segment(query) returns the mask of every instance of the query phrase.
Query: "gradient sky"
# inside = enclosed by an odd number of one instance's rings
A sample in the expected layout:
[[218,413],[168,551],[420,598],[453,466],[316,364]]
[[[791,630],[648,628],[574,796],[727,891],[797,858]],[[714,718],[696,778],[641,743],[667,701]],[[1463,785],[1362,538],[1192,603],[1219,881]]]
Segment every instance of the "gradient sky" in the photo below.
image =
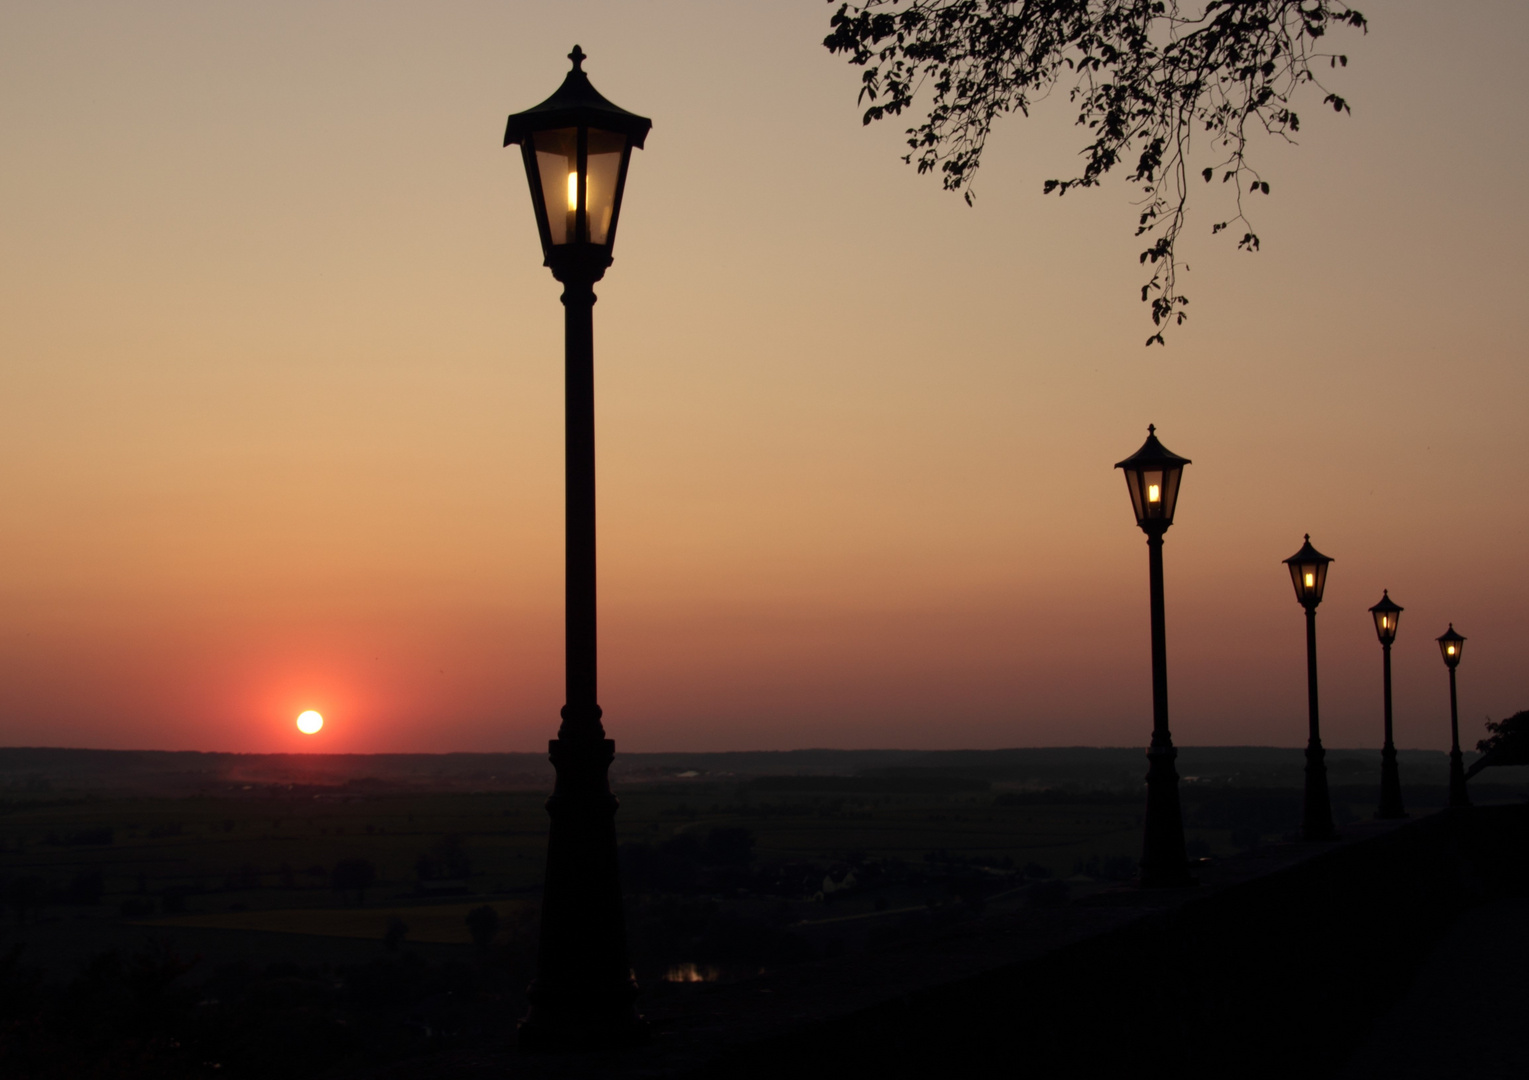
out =
[[[1433,640],[1451,621],[1469,639],[1459,677],[1464,738],[1529,703],[1529,379],[1525,366],[1529,7],[1515,3],[1367,2],[1372,32],[1340,39],[1352,62],[1331,81],[1354,105],[1345,119],[1304,100],[1301,147],[1255,147],[1274,196],[1253,205],[1265,250],[1251,257],[1208,235],[1222,190],[1197,190],[1184,243],[1192,320],[1149,351],[1130,188],[1122,179],[1060,200],[1039,193],[1083,145],[1060,98],[997,127],[970,208],[900,161],[902,124],[860,125],[856,71],[820,47],[832,7],[821,2],[129,3],[21,2],[0,13],[0,744],[241,750],[411,751],[535,749],[554,733],[561,700],[561,305],[541,259],[518,155],[499,147],[504,118],[554,90],[577,40],[597,88],[655,125],[632,165],[615,264],[597,291],[602,689],[607,727],[622,750],[1144,744],[1150,731],[1146,550],[1114,462],[1138,448],[1150,420],[1170,449],[1193,459],[1166,550],[1172,728],[1180,744],[1304,743],[1303,621],[1283,565],[1305,534],[1335,559],[1319,621],[1325,740],[1331,747],[1380,744],[1380,655],[1366,608],[1387,588],[1406,609],[1395,653],[1397,743],[1448,746],[1447,678]],[[304,707],[329,718],[313,739],[292,726]]]

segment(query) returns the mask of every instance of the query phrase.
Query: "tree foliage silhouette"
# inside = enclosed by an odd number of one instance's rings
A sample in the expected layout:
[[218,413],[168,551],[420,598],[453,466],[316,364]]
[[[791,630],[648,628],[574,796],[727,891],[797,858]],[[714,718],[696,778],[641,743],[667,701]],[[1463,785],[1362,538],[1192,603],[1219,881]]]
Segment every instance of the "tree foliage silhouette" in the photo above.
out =
[[[1243,231],[1237,248],[1256,252],[1260,241],[1244,213],[1245,196],[1270,193],[1270,185],[1248,161],[1249,136],[1260,130],[1290,142],[1301,124],[1290,100],[1307,83],[1324,95],[1321,103],[1347,114],[1348,102],[1319,83],[1317,68],[1347,66],[1347,56],[1320,51],[1331,27],[1367,28],[1366,17],[1338,0],[1209,0],[1201,6],[1170,0],[864,0],[839,6],[823,45],[864,69],[859,96],[866,124],[913,109],[921,91],[933,94],[926,118],[907,132],[910,150],[904,161],[941,174],[944,188],[974,199],[972,184],[995,119],[1014,112],[1024,114],[1066,80],[1079,125],[1089,132],[1082,171],[1071,178],[1046,180],[1043,192],[1063,195],[1075,188],[1096,186],[1115,166],[1125,163],[1130,181],[1143,185],[1136,236],[1148,238],[1139,259],[1152,273],[1140,292],[1157,328],[1146,344],[1163,344],[1163,328],[1184,322],[1188,298],[1178,289],[1177,241],[1184,225],[1191,175],[1233,185],[1231,215],[1212,225],[1212,233]],[[1207,152],[1192,152],[1196,133],[1208,142]]]
[[1489,766],[1514,766],[1529,765],[1529,710],[1523,710],[1501,721],[1488,721],[1486,725],[1489,737],[1478,742],[1477,749],[1482,755],[1466,773],[1469,778]]

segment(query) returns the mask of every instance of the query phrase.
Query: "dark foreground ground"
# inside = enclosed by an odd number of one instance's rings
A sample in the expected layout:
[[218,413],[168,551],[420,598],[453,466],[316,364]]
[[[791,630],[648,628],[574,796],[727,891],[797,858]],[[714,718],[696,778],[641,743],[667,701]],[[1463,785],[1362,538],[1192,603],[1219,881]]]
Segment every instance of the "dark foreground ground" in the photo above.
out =
[[[1390,1059],[1401,1036],[1418,1044],[1406,1066],[1428,1060],[1409,1014],[1434,1011],[1426,988],[1453,977],[1449,1000],[1508,1007],[1520,898],[1508,867],[1526,849],[1461,838],[1428,815],[1443,799],[1443,755],[1403,757],[1411,822],[1400,831],[1372,825],[1374,752],[1331,752],[1335,808],[1350,840],[1333,850],[1288,843],[1299,814],[1299,752],[1187,749],[1180,761],[1189,840],[1204,885],[1190,894],[1143,894],[1129,886],[1140,838],[1140,751],[1026,751],[956,754],[632,755],[619,779],[621,840],[633,959],[656,1046],[633,1055],[575,1060],[520,1057],[508,1043],[532,968],[545,826],[541,764],[527,754],[301,760],[297,776],[279,759],[208,755],[102,755],[0,750],[0,1076],[384,1077],[841,1074],[921,1075],[995,1054],[1038,1075],[1089,1075],[1149,1034],[1186,1075],[1212,1075],[1265,1039],[1291,1053],[1261,1052],[1243,1075],[1337,1075],[1499,1075],[1491,1072],[1405,1073]],[[1474,786],[1478,803],[1524,804],[1522,780]],[[1461,935],[1478,943],[1467,969],[1453,959]],[[1473,863],[1450,850],[1477,843]],[[1488,953],[1480,936],[1500,927]]]

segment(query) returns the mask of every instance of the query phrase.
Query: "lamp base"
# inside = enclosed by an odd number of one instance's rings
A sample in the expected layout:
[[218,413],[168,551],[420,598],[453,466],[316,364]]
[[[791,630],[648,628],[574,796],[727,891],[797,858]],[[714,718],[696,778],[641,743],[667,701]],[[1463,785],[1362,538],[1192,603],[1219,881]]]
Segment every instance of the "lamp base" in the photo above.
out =
[[1149,770],[1146,778],[1147,792],[1143,854],[1139,884],[1143,888],[1182,888],[1196,886],[1199,882],[1189,874],[1184,839],[1177,775],[1175,766],[1176,750],[1165,736],[1154,735],[1154,744],[1148,751]]
[[564,995],[546,992],[534,983],[528,994],[532,1003],[528,1015],[518,1024],[516,1042],[519,1050],[535,1053],[549,1053],[625,1049],[648,1045],[652,1042],[651,1028],[634,1009],[638,988],[633,980],[625,986],[603,994]]
[[[649,1030],[634,1008],[638,990],[628,966],[614,824],[617,802],[608,788],[608,768],[614,756],[614,741],[587,736],[551,740],[548,753],[557,775],[555,790],[547,804],[550,826],[537,975],[528,992],[531,1009],[518,1028],[517,1044],[527,1051],[575,1051],[636,1046],[650,1041]],[[565,708],[565,725],[598,720],[598,708],[582,715]]]
[[1382,751],[1382,772],[1380,804],[1375,816],[1378,820],[1400,820],[1409,816],[1404,810],[1401,797],[1396,749],[1389,741]]
[[1306,748],[1305,783],[1303,803],[1302,840],[1308,842],[1330,842],[1340,838],[1333,822],[1325,765],[1325,751],[1318,740],[1313,739]]
[[1467,807],[1471,805],[1468,793],[1464,768],[1462,751],[1457,747],[1451,750],[1449,761],[1449,807]]

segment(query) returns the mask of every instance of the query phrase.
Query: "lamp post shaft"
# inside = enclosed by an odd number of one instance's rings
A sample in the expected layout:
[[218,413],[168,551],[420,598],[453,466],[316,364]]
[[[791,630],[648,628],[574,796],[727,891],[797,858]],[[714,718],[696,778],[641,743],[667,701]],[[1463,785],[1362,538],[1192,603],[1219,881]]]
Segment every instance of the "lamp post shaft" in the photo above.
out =
[[1470,805],[1463,765],[1463,757],[1459,741],[1455,666],[1449,667],[1452,745],[1449,761],[1449,807],[1464,807]]
[[1193,884],[1188,869],[1175,763],[1176,753],[1170,736],[1168,710],[1162,530],[1148,532],[1154,731],[1148,753],[1147,800],[1141,882],[1144,887],[1180,887]]
[[591,283],[575,279],[565,285],[562,300],[565,310],[565,542],[566,704],[560,738],[603,737],[597,701],[596,519],[592,308],[596,300]]
[[547,803],[550,827],[536,978],[527,994],[532,1006],[519,1031],[519,1044],[526,1049],[567,1049],[625,1045],[645,1041],[646,1030],[633,1005],[637,990],[628,967],[614,819],[618,803],[609,788],[608,770],[614,756],[614,742],[606,738],[597,701],[595,478],[592,316],[593,278],[565,274],[566,444],[566,700],[557,739],[549,741],[549,755],[556,772],[555,790]]
[[1382,770],[1380,803],[1376,817],[1383,819],[1395,819],[1407,817],[1401,797],[1396,751],[1393,740],[1392,686],[1391,669],[1391,644],[1385,641],[1383,648],[1384,741],[1382,752]]
[[1306,758],[1303,809],[1303,839],[1307,841],[1324,841],[1336,838],[1336,831],[1333,824],[1325,764],[1325,753],[1320,740],[1315,611],[1314,603],[1305,606],[1306,624],[1309,730],[1308,744],[1305,753]]

